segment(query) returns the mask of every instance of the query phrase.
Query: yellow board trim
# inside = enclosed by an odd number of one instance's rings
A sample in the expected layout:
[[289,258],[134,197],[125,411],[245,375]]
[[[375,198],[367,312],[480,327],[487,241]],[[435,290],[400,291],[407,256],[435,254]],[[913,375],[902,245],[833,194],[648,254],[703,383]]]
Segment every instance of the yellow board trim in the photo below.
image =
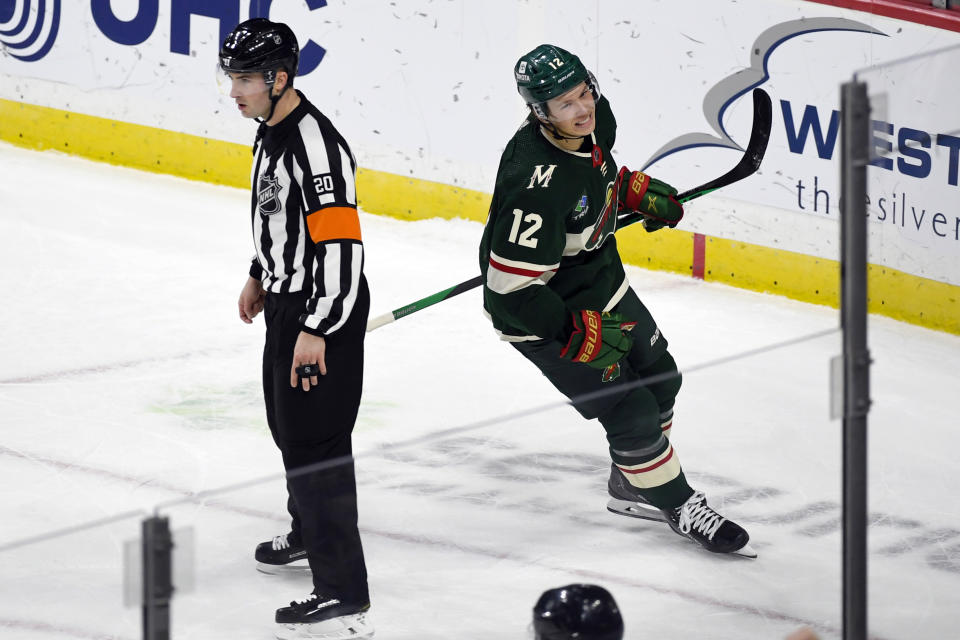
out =
[[[251,155],[249,146],[0,99],[0,139],[20,146],[40,150],[53,149],[108,163],[248,189]],[[798,300],[837,307],[839,302],[839,266],[836,261],[714,237],[706,237],[704,279],[751,290],[772,293]],[[490,194],[451,185],[361,168],[357,176],[358,203],[365,211],[406,220],[434,218],[462,218],[484,222],[490,202]],[[960,335],[960,287],[872,264],[868,266],[869,311],[909,323]],[[617,239],[623,259],[629,264],[688,275],[692,273],[693,233],[677,230],[664,230],[649,235],[637,225],[618,233]]]
[[840,271],[838,262],[797,253],[708,236],[706,240],[704,280],[716,281],[751,290],[778,294],[790,298],[839,308],[840,295],[839,282]]
[[433,218],[463,218],[480,222],[485,221],[491,198],[490,194],[445,184],[368,169],[359,168],[357,174],[358,206],[368,212],[389,216],[409,221]]
[[0,99],[0,139],[31,149],[42,150],[57,150],[112,164],[248,189],[251,158],[250,147],[166,130]]
[[646,232],[639,223],[616,232],[617,244],[622,258],[626,263],[645,268],[672,272],[690,276],[692,272],[693,250],[693,233],[677,230],[663,230],[652,233]]

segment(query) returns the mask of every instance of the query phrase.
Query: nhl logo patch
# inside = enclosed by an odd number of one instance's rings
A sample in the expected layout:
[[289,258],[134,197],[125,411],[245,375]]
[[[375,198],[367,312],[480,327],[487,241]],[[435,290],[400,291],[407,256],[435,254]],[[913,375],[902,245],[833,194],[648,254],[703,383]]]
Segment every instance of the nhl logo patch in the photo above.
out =
[[261,215],[267,216],[279,213],[281,209],[280,192],[281,190],[278,178],[273,175],[264,174],[259,177],[258,184],[258,209]]

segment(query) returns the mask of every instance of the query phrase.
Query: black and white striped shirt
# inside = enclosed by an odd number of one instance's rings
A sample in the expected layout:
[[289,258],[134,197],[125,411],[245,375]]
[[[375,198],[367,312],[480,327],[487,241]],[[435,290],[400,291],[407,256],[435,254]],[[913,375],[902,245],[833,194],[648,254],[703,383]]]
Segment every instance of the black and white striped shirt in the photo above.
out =
[[250,271],[251,276],[259,279],[269,293],[307,292],[306,311],[299,317],[305,332],[321,336],[331,334],[343,326],[351,314],[360,289],[364,258],[356,200],[355,180],[356,162],[344,138],[320,111],[298,92],[302,101],[291,113],[274,126],[261,125],[253,151],[251,221],[256,252]]

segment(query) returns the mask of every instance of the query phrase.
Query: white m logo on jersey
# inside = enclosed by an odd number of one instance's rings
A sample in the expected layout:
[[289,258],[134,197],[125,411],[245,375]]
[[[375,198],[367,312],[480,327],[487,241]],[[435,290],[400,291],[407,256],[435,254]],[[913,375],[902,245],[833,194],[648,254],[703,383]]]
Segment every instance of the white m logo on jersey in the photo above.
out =
[[545,172],[543,169],[543,165],[536,165],[536,166],[527,189],[532,189],[535,185],[535,183],[544,188],[548,187],[549,182],[557,165],[549,165]]

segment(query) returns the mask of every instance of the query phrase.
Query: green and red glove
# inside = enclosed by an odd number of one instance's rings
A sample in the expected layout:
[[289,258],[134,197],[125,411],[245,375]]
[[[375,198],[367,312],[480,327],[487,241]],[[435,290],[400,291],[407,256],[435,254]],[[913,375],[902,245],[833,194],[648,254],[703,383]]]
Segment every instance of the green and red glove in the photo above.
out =
[[680,222],[684,213],[683,206],[676,199],[677,189],[640,171],[631,171],[623,166],[617,177],[618,211],[636,211],[645,217],[644,226],[652,231],[666,226],[673,228]]
[[620,314],[585,310],[572,313],[572,323],[573,327],[566,344],[560,354],[561,357],[586,364],[594,368],[605,369],[621,360],[632,349],[633,337],[628,333],[637,323],[626,321]]

